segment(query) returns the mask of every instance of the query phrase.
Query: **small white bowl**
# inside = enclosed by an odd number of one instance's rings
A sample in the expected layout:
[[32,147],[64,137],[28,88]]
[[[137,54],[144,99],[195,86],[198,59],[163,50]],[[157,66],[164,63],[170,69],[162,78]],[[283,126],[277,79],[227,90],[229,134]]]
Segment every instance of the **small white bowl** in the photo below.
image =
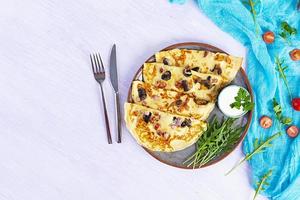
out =
[[230,85],[226,87],[219,93],[218,100],[218,106],[222,113],[227,116],[233,118],[238,118],[246,114],[247,112],[248,111],[244,111],[242,107],[239,109],[235,108],[231,108],[230,105],[231,104],[235,102],[235,100],[234,98],[236,97],[239,90],[241,88],[243,89],[250,95],[248,91],[244,88],[240,86],[234,85]]

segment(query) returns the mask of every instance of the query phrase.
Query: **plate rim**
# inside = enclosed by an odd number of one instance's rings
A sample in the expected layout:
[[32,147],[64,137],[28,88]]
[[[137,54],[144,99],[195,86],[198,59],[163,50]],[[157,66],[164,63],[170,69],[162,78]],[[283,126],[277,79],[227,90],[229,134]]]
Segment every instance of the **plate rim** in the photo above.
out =
[[[194,167],[181,166],[171,163],[161,159],[160,157],[155,155],[152,151],[140,145],[145,151],[157,160],[167,165],[177,168],[191,170],[203,168],[213,165],[221,161],[231,154],[233,151],[237,149],[237,148],[245,138],[245,136],[246,136],[252,121],[253,114],[253,110],[248,113],[250,114],[249,115],[247,121],[246,127],[238,141],[231,150],[218,157],[218,158],[213,160],[202,166],[193,168]],[[158,51],[158,52],[163,51],[169,50],[177,48],[182,48],[185,46],[196,46],[202,48],[212,49],[212,51],[217,52],[224,53],[228,55],[230,55],[228,53],[221,49],[212,45],[204,43],[198,42],[182,42],[180,43],[176,43],[168,46]],[[249,80],[243,67],[241,67],[239,71],[240,71],[251,97],[251,101],[254,102],[252,87],[251,86]],[[143,67],[143,63],[139,68],[134,75],[129,88],[127,96],[127,102],[132,103],[131,93],[133,80],[134,81],[138,79],[135,78],[141,73]],[[151,61],[155,55],[154,53],[153,55],[148,58],[144,63]]]

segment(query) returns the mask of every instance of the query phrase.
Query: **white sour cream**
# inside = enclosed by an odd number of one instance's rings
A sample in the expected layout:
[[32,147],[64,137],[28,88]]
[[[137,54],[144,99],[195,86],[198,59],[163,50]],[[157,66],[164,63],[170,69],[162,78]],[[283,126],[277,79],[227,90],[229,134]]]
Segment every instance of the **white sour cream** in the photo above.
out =
[[235,108],[231,108],[230,104],[231,104],[235,102],[235,99],[234,99],[237,95],[240,88],[242,88],[247,91],[248,95],[249,94],[247,90],[245,88],[235,85],[231,85],[226,87],[220,92],[220,93],[218,97],[218,106],[222,113],[227,116],[229,117],[236,118],[241,116],[245,114],[247,112],[243,111],[243,110],[242,106],[240,109]]

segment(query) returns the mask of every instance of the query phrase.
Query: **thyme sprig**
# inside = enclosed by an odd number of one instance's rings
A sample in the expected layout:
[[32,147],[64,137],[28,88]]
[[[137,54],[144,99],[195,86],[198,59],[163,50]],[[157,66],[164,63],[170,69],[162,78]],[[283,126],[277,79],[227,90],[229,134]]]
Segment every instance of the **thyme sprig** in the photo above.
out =
[[288,91],[290,99],[292,99],[292,95],[290,90],[286,76],[286,74],[285,73],[288,68],[288,66],[284,66],[284,60],[280,60],[280,59],[277,55],[275,58],[276,68],[275,68],[279,73],[279,77],[282,78],[285,85]]
[[239,166],[246,161],[250,160],[254,155],[261,153],[267,149],[268,148],[272,146],[271,142],[281,135],[281,132],[279,132],[271,136],[264,141],[263,141],[259,139],[255,139],[254,146],[254,150],[246,155],[243,159],[230,170],[224,175],[227,175],[231,173],[231,172]]
[[261,194],[261,191],[263,191],[267,188],[265,187],[270,185],[269,184],[267,181],[268,179],[272,174],[272,170],[270,170],[265,174],[264,174],[260,181],[257,182],[257,186],[255,192],[255,194],[253,200],[255,200],[255,199],[260,192]]

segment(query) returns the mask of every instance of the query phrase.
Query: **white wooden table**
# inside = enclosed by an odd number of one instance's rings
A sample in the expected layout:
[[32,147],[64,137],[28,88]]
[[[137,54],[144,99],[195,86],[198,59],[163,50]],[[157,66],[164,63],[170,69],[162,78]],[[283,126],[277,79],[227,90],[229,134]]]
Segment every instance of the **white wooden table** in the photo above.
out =
[[[242,45],[220,30],[207,18],[203,15],[192,1],[183,6],[169,4],[167,0],[35,0],[10,0],[1,2],[0,13],[0,95],[0,200],[125,200],[136,199],[151,200],[155,199],[190,200],[237,200],[252,199],[253,193],[248,178],[249,170],[245,164],[229,176],[225,177],[224,173],[234,165],[242,156],[240,147],[226,159],[211,167],[194,171],[174,168],[161,163],[150,156],[137,144],[123,125],[123,144],[116,144],[114,135],[114,145],[107,145],[99,88],[93,77],[90,65],[89,53],[99,50],[107,66],[112,43],[117,43],[119,75],[122,106],[125,101],[129,85],[133,75],[143,61],[156,51],[174,43],[190,41],[205,42],[216,46],[234,55],[245,57],[245,50]],[[111,127],[114,127],[114,115],[112,89],[107,79],[105,86],[111,121]]]

